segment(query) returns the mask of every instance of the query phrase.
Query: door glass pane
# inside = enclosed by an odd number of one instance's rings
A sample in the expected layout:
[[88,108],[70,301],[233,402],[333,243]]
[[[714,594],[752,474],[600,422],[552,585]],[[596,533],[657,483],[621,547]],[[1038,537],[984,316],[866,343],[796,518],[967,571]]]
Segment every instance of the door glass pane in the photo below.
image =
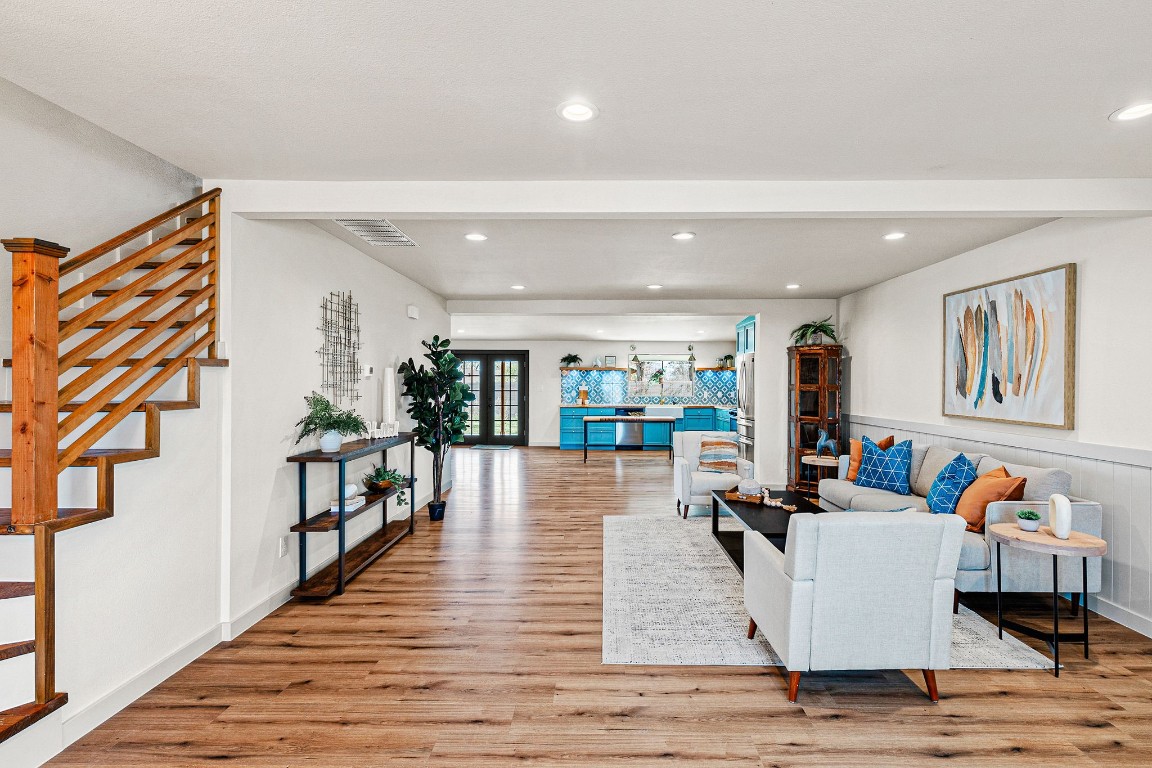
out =
[[799,393],[799,412],[801,417],[819,417],[819,392],[816,390],[804,390]]
[[840,362],[838,358],[830,356],[827,359],[827,374],[826,381],[829,386],[839,386],[839,372]]
[[494,380],[493,419],[492,431],[494,436],[518,436],[521,430],[519,410],[520,394],[520,371],[519,362],[515,360],[493,360]]
[[472,392],[477,394],[477,398],[467,405],[467,422],[465,436],[480,436],[480,395],[482,366],[480,360],[468,360],[463,360],[464,382]]
[[800,372],[800,385],[819,385],[820,381],[820,374],[821,362],[819,356],[809,355],[801,355],[799,364]]
[[827,406],[826,419],[835,421],[838,417],[838,409],[839,391],[835,389],[829,389],[827,392]]

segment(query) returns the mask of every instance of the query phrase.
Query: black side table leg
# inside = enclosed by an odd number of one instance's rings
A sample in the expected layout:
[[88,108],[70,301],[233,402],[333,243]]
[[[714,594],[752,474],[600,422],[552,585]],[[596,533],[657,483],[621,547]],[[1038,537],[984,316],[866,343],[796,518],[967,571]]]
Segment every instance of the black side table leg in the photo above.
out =
[[1084,653],[1085,659],[1089,659],[1089,623],[1088,612],[1086,603],[1087,599],[1087,585],[1088,571],[1087,556],[1082,559],[1082,598],[1085,604],[1079,607],[1083,614]]
[[1002,596],[1002,572],[1001,543],[997,541],[996,546],[997,584],[997,617],[998,635],[999,639],[1003,639],[1003,619]]
[[1060,672],[1059,649],[1059,616],[1058,593],[1058,556],[1052,554],[1053,572],[1053,636],[1052,640],[1054,657],[1054,676],[1059,677]]
[[717,499],[713,496],[712,505],[712,532],[714,537],[718,535],[719,529],[718,523],[719,519],[719,504]]
[[583,424],[584,445],[583,450],[583,462],[586,463],[588,458],[588,423],[586,420]]

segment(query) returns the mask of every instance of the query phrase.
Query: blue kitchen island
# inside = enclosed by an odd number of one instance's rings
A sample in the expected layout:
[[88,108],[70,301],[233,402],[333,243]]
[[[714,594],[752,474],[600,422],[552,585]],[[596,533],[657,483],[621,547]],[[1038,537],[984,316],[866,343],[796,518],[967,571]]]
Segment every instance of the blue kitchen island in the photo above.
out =
[[629,436],[623,444],[618,438],[617,422],[592,422],[588,424],[587,449],[592,450],[666,450],[671,440],[671,431],[731,431],[730,407],[710,405],[656,406],[617,404],[593,404],[587,405],[563,404],[560,408],[560,449],[581,450],[585,448],[585,416],[610,416],[647,415],[650,407],[655,413],[670,407],[682,408],[684,415],[673,422],[635,424],[636,429],[621,433]]

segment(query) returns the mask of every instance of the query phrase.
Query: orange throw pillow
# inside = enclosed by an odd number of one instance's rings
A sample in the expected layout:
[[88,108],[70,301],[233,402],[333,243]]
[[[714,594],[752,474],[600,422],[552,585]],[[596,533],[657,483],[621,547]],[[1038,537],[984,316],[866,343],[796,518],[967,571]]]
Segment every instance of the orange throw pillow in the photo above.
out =
[[1023,499],[1026,477],[1011,477],[1003,466],[977,478],[963,493],[957,505],[955,512],[967,521],[967,530],[978,533],[984,530],[987,505],[997,501],[1018,501]]
[[[845,479],[849,481],[855,481],[862,459],[862,442],[851,438],[850,443],[850,454],[849,467]],[[882,450],[887,450],[893,447],[894,443],[894,436],[889,436],[877,441],[877,446]]]

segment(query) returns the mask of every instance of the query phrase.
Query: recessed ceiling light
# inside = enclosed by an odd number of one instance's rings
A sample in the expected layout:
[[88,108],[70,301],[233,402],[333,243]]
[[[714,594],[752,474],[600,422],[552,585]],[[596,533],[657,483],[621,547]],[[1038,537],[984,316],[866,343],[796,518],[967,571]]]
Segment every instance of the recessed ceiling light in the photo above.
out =
[[662,288],[663,286],[659,284],[650,284],[646,287],[651,290],[658,290]]
[[802,285],[798,284],[792,283],[794,284],[788,284],[785,286],[787,290],[797,290],[802,287],[800,286]]
[[465,235],[465,239],[472,241],[484,241],[488,239],[486,235],[479,233],[469,233]]
[[595,106],[587,102],[576,99],[567,101],[559,105],[556,110],[558,115],[567,121],[580,123],[589,121],[598,116],[599,111]]
[[906,237],[906,233],[896,231],[898,232],[891,232],[883,236],[883,239],[893,241],[902,239]]
[[1134,120],[1152,115],[1152,102],[1148,102],[1132,105],[1116,110],[1109,116],[1109,120],[1115,122],[1121,122]]
[[509,287],[513,290],[524,290],[526,286],[522,285],[513,285]]
[[602,329],[598,329],[597,328],[596,333],[604,333],[604,330]]
[[691,240],[696,236],[694,232],[681,231],[683,232],[677,232],[672,235],[672,238],[676,240]]

